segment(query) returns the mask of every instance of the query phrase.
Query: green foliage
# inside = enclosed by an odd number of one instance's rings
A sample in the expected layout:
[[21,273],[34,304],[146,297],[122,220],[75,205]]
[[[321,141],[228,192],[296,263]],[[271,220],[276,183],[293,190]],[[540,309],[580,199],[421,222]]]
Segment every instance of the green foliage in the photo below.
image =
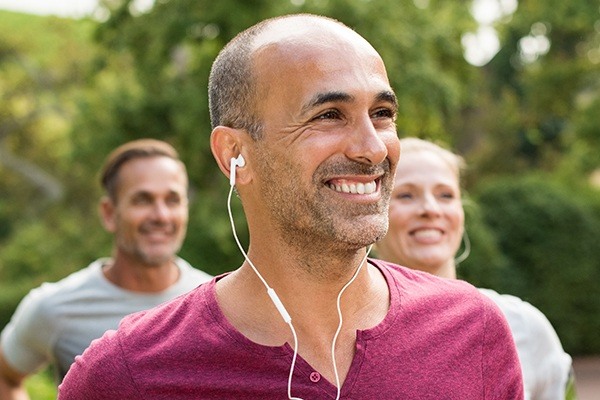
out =
[[[552,172],[565,165],[559,161],[577,164],[580,160],[582,146],[592,149],[597,145],[598,120],[597,112],[590,112],[589,105],[599,98],[600,70],[598,66],[600,62],[598,20],[598,2],[594,0],[584,0],[577,2],[520,0],[517,10],[510,19],[501,20],[497,25],[502,43],[502,50],[484,69],[487,78],[482,84],[480,97],[487,103],[485,107],[486,121],[478,120],[478,127],[488,134],[483,138],[470,137],[471,141],[478,140],[478,145],[471,150],[482,160],[482,174],[498,171],[505,173],[521,172],[534,168]],[[507,110],[505,99],[510,99],[511,108]],[[599,160],[597,156],[592,159],[597,168]],[[589,135],[590,129],[597,134]],[[591,153],[585,155],[592,160]]]
[[[46,280],[56,280],[88,262],[90,254],[83,242],[95,236],[86,236],[86,216],[91,212],[88,206],[84,214],[74,215],[71,210],[77,201],[66,201],[71,190],[68,179],[72,168],[69,162],[71,146],[67,137],[75,108],[72,95],[84,81],[87,65],[94,47],[90,40],[95,23],[91,21],[76,21],[50,17],[41,17],[0,11],[0,24],[3,28],[0,37],[0,283],[0,327],[7,322],[19,301],[31,288]],[[99,230],[95,220],[94,229]]]
[[46,369],[27,378],[25,384],[31,400],[55,400],[57,397],[57,389],[50,369]]
[[589,352],[600,353],[600,339],[597,333],[600,326],[600,262],[598,256],[598,238],[600,234],[600,220],[585,196],[578,196],[565,186],[550,181],[544,176],[532,176],[518,179],[503,179],[490,182],[478,191],[478,200],[481,205],[485,221],[496,234],[499,246],[508,261],[504,278],[497,281],[492,287],[502,292],[514,294],[532,303],[542,310],[554,325],[566,349],[575,354]]
[[498,286],[499,282],[502,282],[506,274],[508,267],[508,261],[500,249],[496,233],[486,223],[484,219],[483,211],[479,205],[470,199],[463,199],[465,214],[465,226],[466,236],[463,241],[463,246],[458,252],[457,257],[468,251],[468,257],[461,263],[457,266],[457,275],[459,279],[465,280],[477,287],[488,288]]
[[[213,275],[236,269],[242,263],[243,258],[232,238],[231,229],[227,216],[226,199],[226,194],[229,187],[228,182],[220,183],[215,185],[216,190],[210,192],[205,191],[200,198],[195,196],[190,207],[190,217],[188,233],[180,255],[192,264]],[[248,243],[245,221],[239,200],[234,194],[232,201],[232,209],[239,238],[246,248]],[[212,196],[211,200],[207,196]]]

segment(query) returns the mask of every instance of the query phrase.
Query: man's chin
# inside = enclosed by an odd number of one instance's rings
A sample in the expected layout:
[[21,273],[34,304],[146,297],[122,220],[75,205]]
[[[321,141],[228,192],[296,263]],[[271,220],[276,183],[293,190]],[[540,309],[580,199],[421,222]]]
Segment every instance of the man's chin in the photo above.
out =
[[141,258],[143,263],[151,267],[159,267],[165,264],[169,263],[174,260],[175,256],[171,253],[167,254],[149,254],[145,253]]
[[373,244],[383,237],[387,232],[387,224],[366,224],[357,229],[348,230],[339,238],[341,242],[345,242],[350,248],[357,249],[367,247]]
[[152,264],[163,264],[172,261],[181,247],[171,241],[167,242],[161,242],[145,243],[137,248],[138,257],[142,259],[145,263]]

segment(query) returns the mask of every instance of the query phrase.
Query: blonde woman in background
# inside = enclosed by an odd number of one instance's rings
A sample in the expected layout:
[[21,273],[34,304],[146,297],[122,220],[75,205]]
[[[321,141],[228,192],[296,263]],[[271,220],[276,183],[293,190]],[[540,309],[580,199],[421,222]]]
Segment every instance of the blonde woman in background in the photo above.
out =
[[[461,157],[431,142],[415,138],[403,138],[401,142],[401,156],[396,172],[395,182],[389,209],[389,229],[387,234],[377,245],[377,253],[381,259],[446,278],[456,279],[457,262],[455,258],[464,234],[464,213],[460,187],[460,174],[465,162]],[[501,294],[489,289],[478,289],[494,301],[505,315],[514,337],[522,368],[525,390],[525,400],[562,400],[575,398],[573,381],[571,357],[564,351],[557,335],[547,318],[534,306],[514,296]]]

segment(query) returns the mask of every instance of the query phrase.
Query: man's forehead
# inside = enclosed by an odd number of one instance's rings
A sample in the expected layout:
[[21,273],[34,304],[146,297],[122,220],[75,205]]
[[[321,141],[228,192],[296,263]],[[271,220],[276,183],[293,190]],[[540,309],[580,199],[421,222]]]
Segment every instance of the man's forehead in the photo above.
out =
[[309,26],[299,26],[293,25],[290,30],[281,25],[268,28],[254,43],[254,47],[252,65],[259,72],[256,76],[265,78],[267,82],[276,77],[271,76],[291,71],[295,73],[315,69],[325,73],[338,73],[343,71],[350,70],[358,71],[362,68],[371,72],[376,71],[388,77],[383,62],[377,51],[363,38],[355,32],[348,28],[335,22],[325,21],[325,24],[313,24]]
[[159,156],[140,157],[129,160],[122,165],[118,174],[118,181],[126,181],[130,184],[138,184],[144,182],[159,182],[163,183],[184,181],[182,182],[187,182],[187,174],[184,166],[182,162],[166,156],[158,155]]
[[173,180],[173,181],[164,182],[159,185],[153,182],[143,181],[134,182],[130,185],[119,185],[118,190],[118,198],[159,198],[175,196],[180,197],[187,197],[187,186],[185,182]]
[[277,44],[287,44],[312,42],[314,45],[320,42],[315,42],[309,38],[322,37],[326,37],[331,40],[333,37],[344,38],[349,41],[356,42],[362,42],[369,45],[367,41],[354,31],[342,24],[329,19],[304,16],[296,16],[275,20],[269,23],[265,28],[253,41],[253,46],[255,50],[265,46]]

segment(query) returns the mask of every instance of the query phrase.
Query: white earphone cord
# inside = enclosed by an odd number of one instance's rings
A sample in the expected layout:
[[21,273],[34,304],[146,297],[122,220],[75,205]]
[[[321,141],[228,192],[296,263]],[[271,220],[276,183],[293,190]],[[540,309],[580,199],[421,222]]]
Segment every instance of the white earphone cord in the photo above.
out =
[[345,284],[338,294],[337,299],[337,309],[339,320],[339,324],[332,341],[332,348],[331,350],[333,366],[336,382],[337,391],[336,400],[340,399],[341,390],[336,362],[335,359],[335,347],[339,334],[341,331],[343,321],[341,307],[340,303],[342,294],[354,281],[357,277],[371,250],[373,245],[370,245],[364,257],[361,261],[359,265],[351,279]]
[[[294,351],[288,379],[287,392],[289,400],[301,400],[303,399],[291,396],[291,388],[293,373],[298,353],[298,340],[296,332],[291,322],[291,318],[275,292],[268,284],[248,256],[246,252],[243,248],[238,238],[231,209],[231,199],[235,185],[231,185],[229,191],[227,203],[228,213],[234,238],[239,249],[248,263],[266,288],[269,296],[285,321],[289,326],[293,336],[294,342]],[[335,357],[335,347],[343,322],[340,302],[343,293],[357,277],[372,248],[371,244],[352,277],[344,286],[338,294],[336,303],[339,320],[339,324],[332,341],[332,350],[331,350],[333,366],[337,390],[336,400],[340,399],[341,390]]]
[[[248,263],[266,288],[268,293],[275,305],[290,328],[294,339],[294,351],[288,379],[288,385],[287,392],[289,400],[303,400],[291,396],[291,383],[294,369],[297,357],[298,341],[296,332],[291,322],[291,318],[285,309],[272,288],[271,288],[250,259],[240,243],[236,230],[231,209],[231,199],[234,187],[232,184],[228,196],[227,207],[233,235],[239,249]],[[283,315],[281,306],[287,315]],[[279,302],[278,304],[274,299],[275,297]]]

